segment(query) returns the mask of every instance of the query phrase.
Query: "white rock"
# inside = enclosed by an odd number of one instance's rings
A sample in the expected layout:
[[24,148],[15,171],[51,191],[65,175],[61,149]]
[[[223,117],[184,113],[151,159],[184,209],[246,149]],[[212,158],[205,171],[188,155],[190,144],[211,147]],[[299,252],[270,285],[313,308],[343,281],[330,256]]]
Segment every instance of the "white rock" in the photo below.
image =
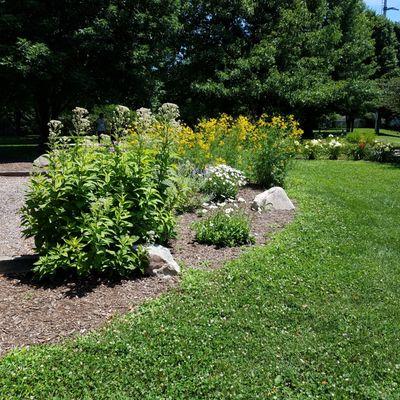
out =
[[34,167],[43,168],[47,167],[49,164],[48,155],[46,154],[44,154],[40,156],[33,161],[33,165]]
[[146,269],[145,273],[152,276],[164,277],[177,276],[180,272],[180,268],[178,264],[171,255],[170,250],[162,246],[158,245],[151,245],[146,247],[149,259],[149,264]]
[[294,210],[295,208],[293,204],[282,187],[274,187],[256,196],[252,204],[251,209],[259,211],[268,209],[279,210]]

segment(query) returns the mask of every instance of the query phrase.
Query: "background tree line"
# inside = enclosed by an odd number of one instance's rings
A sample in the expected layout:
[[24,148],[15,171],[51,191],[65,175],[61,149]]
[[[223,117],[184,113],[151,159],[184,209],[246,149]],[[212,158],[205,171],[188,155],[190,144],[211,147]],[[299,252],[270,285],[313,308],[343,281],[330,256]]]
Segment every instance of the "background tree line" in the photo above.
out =
[[46,140],[48,121],[77,105],[91,108],[97,104],[123,103],[131,107],[155,106],[167,100],[180,104],[185,120],[190,123],[203,116],[213,116],[223,112],[232,114],[293,113],[300,121],[307,135],[311,135],[321,117],[333,112],[346,115],[350,130],[355,117],[369,110],[379,110],[379,115],[400,114],[399,88],[400,26],[366,10],[361,0],[52,0],[3,0],[0,4],[0,77],[1,85],[0,110],[1,118],[14,121],[17,131],[23,131],[22,125],[27,123]]

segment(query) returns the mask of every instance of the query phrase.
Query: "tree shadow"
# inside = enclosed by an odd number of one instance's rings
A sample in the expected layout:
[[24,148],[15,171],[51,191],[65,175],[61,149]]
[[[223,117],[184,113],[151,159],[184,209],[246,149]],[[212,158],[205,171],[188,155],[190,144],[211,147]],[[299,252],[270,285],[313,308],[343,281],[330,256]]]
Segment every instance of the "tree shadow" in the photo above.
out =
[[116,274],[92,274],[87,277],[80,276],[75,272],[61,270],[51,277],[39,279],[33,271],[33,265],[37,257],[33,256],[21,256],[9,261],[0,260],[0,274],[10,281],[19,286],[27,286],[32,289],[51,290],[62,289],[63,296],[69,298],[84,297],[95,290],[98,287],[102,285],[112,288],[122,284],[129,280],[140,280],[148,278],[139,271],[134,271],[128,276],[122,277]]

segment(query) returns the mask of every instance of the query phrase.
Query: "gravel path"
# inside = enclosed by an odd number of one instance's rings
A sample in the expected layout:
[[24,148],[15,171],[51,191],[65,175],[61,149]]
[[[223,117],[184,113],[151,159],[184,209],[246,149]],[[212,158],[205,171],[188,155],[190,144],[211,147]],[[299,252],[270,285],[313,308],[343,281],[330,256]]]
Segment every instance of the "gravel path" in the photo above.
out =
[[29,177],[0,177],[0,256],[11,256],[33,254],[33,241],[23,239],[21,229],[19,212],[24,203],[24,195]]
[[21,162],[15,163],[12,162],[8,163],[0,163],[0,172],[3,172],[8,171],[6,172],[31,171],[32,169],[32,163],[28,162]]

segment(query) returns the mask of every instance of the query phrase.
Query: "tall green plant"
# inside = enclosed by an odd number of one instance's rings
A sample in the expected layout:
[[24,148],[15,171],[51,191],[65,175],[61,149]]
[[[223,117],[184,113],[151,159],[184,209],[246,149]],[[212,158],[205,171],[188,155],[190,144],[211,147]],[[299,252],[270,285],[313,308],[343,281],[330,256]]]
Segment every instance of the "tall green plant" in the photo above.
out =
[[[25,235],[34,237],[37,251],[40,256],[34,271],[41,277],[53,274],[62,269],[75,271],[82,275],[87,275],[92,272],[111,272],[127,276],[132,270],[143,267],[143,252],[140,245],[149,239],[164,242],[173,235],[175,222],[173,210],[175,202],[174,191],[168,189],[174,183],[173,157],[168,154],[170,147],[150,145],[143,138],[134,142],[127,137],[122,137],[120,143],[116,145],[106,142],[100,144],[84,142],[80,136],[83,132],[77,128],[78,135],[72,138],[74,145],[63,146],[58,143],[49,154],[49,165],[46,174],[33,174],[23,211],[23,221]],[[158,168],[160,159],[166,160],[162,186]],[[81,126],[78,120],[77,126]]]

